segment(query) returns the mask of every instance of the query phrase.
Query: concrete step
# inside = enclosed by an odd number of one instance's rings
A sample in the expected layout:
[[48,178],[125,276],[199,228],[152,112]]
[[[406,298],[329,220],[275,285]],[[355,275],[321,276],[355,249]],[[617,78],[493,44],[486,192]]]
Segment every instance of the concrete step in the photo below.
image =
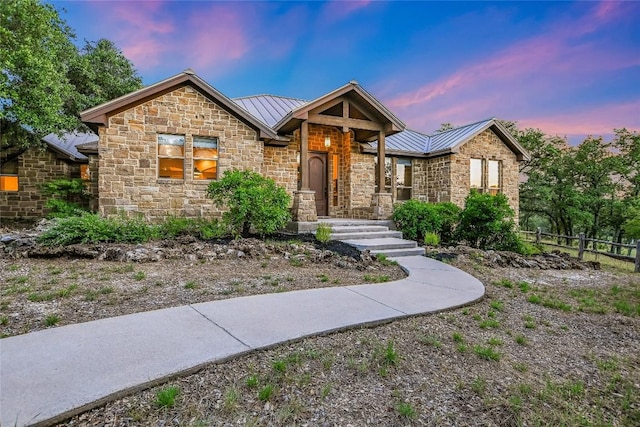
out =
[[378,254],[384,254],[388,258],[400,257],[411,256],[423,256],[426,250],[422,247],[414,247],[416,248],[396,249],[374,250],[370,252],[375,255]]
[[384,231],[358,231],[360,230],[352,232],[344,232],[340,233],[332,232],[330,239],[333,240],[339,240],[343,241],[348,240],[366,240],[370,239],[391,238],[395,238],[402,239],[402,233],[397,231],[392,231],[388,230]]
[[377,225],[360,225],[362,226],[354,225],[344,225],[336,226],[332,225],[332,233],[337,234],[348,233],[346,234],[357,233],[376,232],[385,231],[389,231],[389,228],[387,226]]
[[405,249],[418,247],[416,241],[411,241],[398,238],[377,238],[375,239],[363,239],[341,240],[345,243],[355,247],[360,250],[368,250],[373,251],[377,250],[398,249]]
[[319,219],[317,223],[325,223],[331,225],[332,227],[353,226],[382,226],[387,227],[391,229],[395,229],[395,223],[391,220],[366,220],[352,219],[334,218],[329,219]]

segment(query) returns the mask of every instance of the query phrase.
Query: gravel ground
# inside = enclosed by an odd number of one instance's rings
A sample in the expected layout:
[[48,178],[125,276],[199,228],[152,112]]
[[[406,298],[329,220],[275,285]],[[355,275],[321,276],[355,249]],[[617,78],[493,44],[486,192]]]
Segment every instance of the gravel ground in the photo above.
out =
[[[640,425],[640,275],[610,271],[582,270],[547,270],[491,267],[480,255],[449,261],[484,281],[487,288],[487,297],[472,306],[432,315],[418,316],[370,328],[360,328],[305,340],[246,355],[222,364],[213,364],[192,375],[129,396],[76,416],[60,426],[156,426],[307,425],[311,426],[486,425]],[[401,275],[397,268],[381,265],[337,269],[334,263],[293,266],[291,260],[270,256],[264,259],[231,259],[189,264],[167,260],[145,264],[119,263],[78,260],[2,260],[2,281],[13,287],[30,286],[30,290],[2,295],[3,333],[20,333],[44,327],[42,316],[59,312],[59,324],[199,301],[255,293],[362,282],[364,278]],[[71,283],[79,284],[66,295],[42,302],[29,301],[29,294],[64,290]],[[176,391],[175,399],[159,400]],[[23,283],[14,277],[28,277]]]

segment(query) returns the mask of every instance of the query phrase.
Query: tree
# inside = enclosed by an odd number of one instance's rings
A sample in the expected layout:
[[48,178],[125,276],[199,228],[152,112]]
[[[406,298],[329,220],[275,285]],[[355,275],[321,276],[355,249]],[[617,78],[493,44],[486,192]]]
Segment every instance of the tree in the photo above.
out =
[[[141,87],[141,81],[131,64],[111,42],[104,40],[87,44],[81,52],[74,44],[75,35],[53,6],[41,3],[37,0],[3,0],[0,4],[0,120],[3,132],[13,134],[11,143],[26,146],[35,145],[44,135],[83,128],[77,114],[83,110]],[[26,128],[36,137],[31,138],[14,128]]]
[[277,185],[272,179],[264,177],[257,173],[251,171],[229,170],[224,173],[222,180],[210,182],[207,192],[208,197],[214,200],[218,206],[229,208],[223,215],[223,219],[229,227],[234,235],[248,236],[252,227],[261,235],[271,234],[285,227],[290,218],[289,209],[290,197],[284,188]]
[[435,133],[439,133],[447,131],[455,128],[455,126],[449,122],[444,122],[446,123],[441,123],[440,128],[438,128],[435,132]]

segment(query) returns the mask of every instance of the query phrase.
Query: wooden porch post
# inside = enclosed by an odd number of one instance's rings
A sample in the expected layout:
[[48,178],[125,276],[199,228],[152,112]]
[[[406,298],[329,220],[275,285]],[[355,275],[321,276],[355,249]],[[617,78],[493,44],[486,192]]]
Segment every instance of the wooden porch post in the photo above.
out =
[[301,183],[301,190],[309,190],[309,181],[308,158],[308,121],[304,120],[301,124],[300,130],[301,136],[300,159]]
[[378,164],[378,193],[385,193],[385,134],[382,129],[379,133],[378,144],[377,148]]

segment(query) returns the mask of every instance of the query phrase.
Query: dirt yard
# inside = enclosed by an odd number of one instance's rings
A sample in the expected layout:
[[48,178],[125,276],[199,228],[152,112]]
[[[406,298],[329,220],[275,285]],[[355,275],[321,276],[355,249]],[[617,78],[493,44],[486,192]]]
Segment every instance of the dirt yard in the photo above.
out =
[[[310,339],[243,356],[80,414],[61,426],[111,426],[308,425],[312,426],[483,425],[600,425],[631,426],[640,425],[640,274],[588,269],[549,270],[496,266],[494,254],[465,250],[447,261],[481,279],[487,288],[486,296],[480,303],[447,312],[410,318],[371,328],[361,328]],[[71,258],[0,258],[0,330],[5,336],[127,313],[249,294],[390,280],[404,276],[399,267],[368,258],[360,259],[330,253],[309,243],[280,241],[269,243],[182,251],[181,258],[142,262]],[[123,257],[144,253],[139,246],[113,251],[94,247],[97,252]],[[147,256],[159,253],[148,247]]]

